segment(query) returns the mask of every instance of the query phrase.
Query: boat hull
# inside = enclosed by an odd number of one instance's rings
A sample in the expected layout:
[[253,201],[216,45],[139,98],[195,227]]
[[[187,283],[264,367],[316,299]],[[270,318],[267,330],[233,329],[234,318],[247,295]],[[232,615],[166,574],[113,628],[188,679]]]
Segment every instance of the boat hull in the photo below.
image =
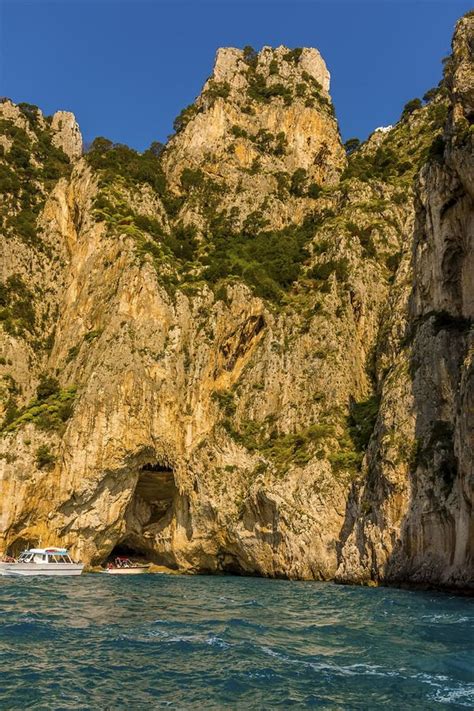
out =
[[0,575],[16,577],[43,576],[59,577],[68,576],[77,576],[81,574],[85,565],[70,563],[43,564],[27,563],[0,563]]
[[103,572],[110,575],[131,575],[142,574],[148,572],[148,566],[139,566],[141,567],[121,568],[108,568]]

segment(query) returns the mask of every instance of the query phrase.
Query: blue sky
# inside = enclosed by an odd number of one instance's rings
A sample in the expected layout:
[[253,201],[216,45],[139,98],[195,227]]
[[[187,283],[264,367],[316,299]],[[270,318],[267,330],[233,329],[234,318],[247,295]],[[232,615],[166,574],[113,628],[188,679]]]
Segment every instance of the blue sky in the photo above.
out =
[[65,108],[75,113],[87,142],[99,134],[142,150],[153,140],[164,140],[172,131],[173,118],[194,99],[211,70],[217,46],[271,45],[312,46],[319,48],[332,74],[332,94],[343,137],[366,137],[375,127],[396,121],[405,102],[437,84],[441,75],[441,58],[448,54],[455,20],[471,8],[471,2],[453,0],[227,0],[0,0],[0,95],[39,105],[46,114]]

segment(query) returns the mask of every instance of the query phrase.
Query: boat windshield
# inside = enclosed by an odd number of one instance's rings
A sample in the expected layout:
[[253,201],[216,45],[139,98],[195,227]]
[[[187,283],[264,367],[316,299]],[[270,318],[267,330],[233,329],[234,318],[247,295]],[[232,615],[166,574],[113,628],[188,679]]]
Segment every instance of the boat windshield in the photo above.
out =
[[18,562],[23,563],[32,563],[30,562],[49,564],[72,564],[73,561],[66,550],[52,551],[31,550],[29,551],[25,551],[18,557]]
[[33,558],[33,554],[28,551],[24,551],[20,556],[18,560],[18,562],[26,563],[27,562],[31,562]]
[[65,554],[49,554],[48,562],[53,564],[58,563],[72,563],[72,561],[69,555]]

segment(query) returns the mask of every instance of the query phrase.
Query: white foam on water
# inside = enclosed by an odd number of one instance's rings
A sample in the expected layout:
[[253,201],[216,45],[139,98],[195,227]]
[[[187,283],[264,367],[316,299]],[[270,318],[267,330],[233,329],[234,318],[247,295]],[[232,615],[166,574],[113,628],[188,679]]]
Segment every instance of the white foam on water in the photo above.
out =
[[439,623],[460,624],[464,624],[470,622],[470,618],[465,616],[454,619],[448,612],[443,614],[425,615],[420,618],[429,622]]
[[232,645],[231,644],[226,642],[220,638],[216,636],[211,636],[205,640],[205,643],[209,645],[210,646],[216,646],[220,648],[226,649],[231,647]]
[[472,709],[474,706],[474,684],[468,684],[465,686],[454,689],[439,689],[429,698],[438,703],[456,703],[457,705]]
[[399,671],[385,669],[380,665],[375,665],[360,663],[349,665],[343,665],[329,664],[325,662],[311,662],[303,660],[293,659],[268,647],[261,647],[261,650],[268,655],[293,665],[302,666],[313,670],[319,672],[323,671],[344,676],[356,676],[360,675],[367,676],[372,676],[391,677],[402,676]]

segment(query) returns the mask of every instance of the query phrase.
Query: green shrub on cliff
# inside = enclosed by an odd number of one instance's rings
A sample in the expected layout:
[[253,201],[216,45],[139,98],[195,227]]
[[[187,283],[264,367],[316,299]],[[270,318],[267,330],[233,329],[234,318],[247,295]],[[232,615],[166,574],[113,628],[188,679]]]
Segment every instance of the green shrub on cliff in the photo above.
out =
[[45,400],[52,396],[58,396],[60,388],[59,387],[59,383],[57,379],[51,376],[45,374],[41,376],[40,381],[36,389],[37,399],[41,401]]
[[115,144],[102,136],[93,141],[86,155],[87,162],[95,169],[101,171],[103,180],[107,183],[111,183],[119,176],[132,184],[148,183],[160,196],[164,194],[166,187],[166,182],[159,158],[154,150],[150,149],[140,153],[122,144]]
[[304,466],[315,456],[321,457],[326,443],[332,441],[335,435],[334,427],[327,423],[314,424],[295,432],[283,434],[273,429],[267,432],[272,423],[272,418],[268,417],[265,421],[245,420],[241,421],[237,427],[232,426],[228,420],[224,423],[224,427],[233,439],[252,452],[256,452],[272,464],[277,475],[283,475],[293,466]]
[[231,133],[237,138],[246,138],[248,137],[248,133],[245,129],[240,127],[237,125],[233,125],[231,128]]
[[[75,396],[77,391],[75,387],[69,387],[65,389],[56,389],[52,392],[53,383],[51,381],[45,389],[40,390],[42,397],[38,397],[30,402],[26,407],[20,410],[16,418],[12,421],[8,423],[4,422],[2,429],[7,432],[13,431],[19,428],[24,424],[31,423],[40,429],[46,431],[61,431],[65,423],[72,415]],[[46,396],[47,391],[51,393]]]
[[0,159],[0,189],[2,193],[2,205],[0,209],[0,223],[4,236],[16,235],[25,242],[33,246],[41,246],[41,238],[38,232],[36,223],[38,215],[43,206],[46,194],[60,177],[68,175],[72,166],[63,151],[52,143],[50,131],[42,127],[38,120],[39,111],[36,106],[23,104],[20,108],[27,119],[34,134],[34,139],[23,129],[7,119],[0,119],[0,131],[11,143],[9,150],[3,150]]
[[218,98],[226,98],[229,96],[231,88],[228,82],[217,82],[214,80],[210,80],[207,88],[203,95],[204,96],[212,101]]
[[315,264],[307,273],[307,277],[313,279],[317,282],[324,283],[334,274],[339,282],[340,283],[345,283],[349,276],[349,260],[346,258],[341,258],[337,259],[330,259],[326,261]]
[[161,223],[157,220],[146,215],[134,214],[133,216],[133,220],[136,226],[156,239],[164,238],[164,232]]
[[166,238],[165,237],[164,243],[178,259],[191,262],[196,256],[198,246],[198,242],[196,238],[197,230],[193,225],[178,224]]
[[263,74],[256,72],[252,72],[249,77],[249,82],[247,90],[248,97],[260,103],[269,103],[273,97],[280,97],[284,99],[285,104],[290,105],[292,98],[292,92],[290,88],[281,83],[267,85],[266,80]]
[[192,169],[187,167],[182,170],[180,181],[182,188],[187,191],[194,189],[202,189],[205,184],[205,175],[201,169]]
[[426,91],[424,95],[423,96],[423,100],[425,103],[429,103],[439,95],[440,89],[439,87],[435,87]]
[[372,154],[364,154],[357,152],[351,155],[348,165],[343,174],[342,179],[357,178],[364,181],[368,181],[377,178],[384,180],[388,180],[393,176],[399,175],[400,161],[399,156],[394,149],[384,144]]
[[332,466],[334,472],[336,473],[348,471],[356,474],[360,468],[362,460],[361,453],[349,448],[343,446],[339,449],[329,454],[328,459]]
[[323,187],[316,182],[313,182],[309,184],[306,192],[307,196],[313,199],[316,199],[320,197],[323,191]]
[[21,183],[17,175],[15,170],[6,164],[0,164],[0,190],[2,194],[10,193],[15,195],[19,193],[21,187]]
[[347,154],[350,155],[361,145],[361,142],[359,138],[354,137],[349,139],[344,143],[344,147],[346,151]]
[[236,408],[235,398],[232,391],[219,390],[212,393],[212,398],[219,406],[222,411],[227,418],[231,417],[235,414]]
[[238,276],[251,287],[255,294],[271,301],[279,301],[284,293],[299,276],[302,263],[308,255],[305,246],[307,238],[302,229],[291,226],[278,231],[259,231],[258,223],[255,223],[257,229],[253,231],[248,220],[243,232],[236,234],[214,236],[209,254],[203,260],[205,264],[204,278],[213,284],[229,276]]
[[199,113],[198,107],[194,104],[190,104],[182,110],[178,116],[175,119],[173,123],[173,128],[176,134],[183,131],[191,120]]
[[418,97],[407,102],[403,108],[401,116],[402,121],[409,117],[413,113],[418,109],[422,108],[422,102]]
[[[308,214],[300,225],[289,225],[280,230],[267,230],[265,217],[260,210],[256,210],[248,215],[239,231],[235,228],[235,217],[231,209],[230,213],[218,213],[210,222],[209,230],[205,240],[206,248],[200,252],[200,263],[204,265],[203,278],[214,286],[223,279],[235,277],[243,281],[260,297],[276,303],[281,302],[285,292],[289,291],[302,272],[303,266],[309,256],[307,245],[324,219],[334,214],[329,210]],[[283,191],[290,180],[286,174],[276,174],[277,179],[281,178]],[[344,268],[343,263],[337,267]]]
[[273,58],[270,62],[269,67],[269,74],[272,75],[278,74],[279,69],[279,65],[277,60]]
[[251,68],[255,68],[257,64],[258,60],[258,53],[252,46],[246,45],[243,49],[243,59]]
[[[364,181],[376,179],[388,182],[405,184],[413,179],[414,175],[430,156],[435,158],[442,153],[442,145],[440,135],[444,127],[447,114],[447,104],[445,100],[433,100],[423,108],[419,99],[410,102],[405,106],[403,120],[382,136],[382,140],[378,146],[365,151],[355,150],[348,151],[348,164],[342,176],[343,180],[355,178]],[[405,119],[416,111],[418,115],[409,124]]]
[[292,49],[287,52],[283,55],[283,59],[288,62],[297,63],[298,63],[299,59],[300,59],[303,52],[303,48],[298,47],[293,49]]
[[51,467],[55,463],[56,459],[55,455],[51,451],[49,446],[45,444],[38,446],[36,451],[35,460],[36,466],[40,469]]
[[348,420],[349,432],[352,440],[357,450],[363,452],[367,447],[375,425],[379,410],[380,402],[380,397],[375,394],[362,401],[357,402],[353,401],[350,406],[350,412]]
[[[196,259],[198,249],[197,230],[195,226],[177,222],[170,228],[165,228],[159,220],[145,215],[136,213],[127,202],[111,190],[107,190],[97,197],[94,204],[94,213],[97,220],[107,222],[111,234],[124,233],[135,239],[137,254],[142,257],[148,253],[152,257],[159,276],[165,261],[169,267],[174,269],[178,268],[183,274],[181,262],[192,262]],[[202,171],[195,171],[184,169],[182,179],[188,191],[196,190],[206,201],[208,193],[210,181],[204,179]]]
[[0,321],[6,331],[12,335],[24,335],[26,330],[31,334],[35,332],[35,313],[33,305],[34,295],[26,285],[20,275],[12,274],[5,283],[0,283]]
[[306,169],[302,168],[296,169],[291,177],[289,189],[290,194],[295,196],[300,197],[304,195],[306,191],[307,177],[307,173]]
[[278,472],[285,473],[291,464],[298,466],[303,466],[309,462],[321,449],[325,441],[331,439],[334,435],[334,430],[332,426],[324,423],[312,425],[295,433],[280,435],[274,434],[259,447],[260,454],[272,460],[276,467]]

